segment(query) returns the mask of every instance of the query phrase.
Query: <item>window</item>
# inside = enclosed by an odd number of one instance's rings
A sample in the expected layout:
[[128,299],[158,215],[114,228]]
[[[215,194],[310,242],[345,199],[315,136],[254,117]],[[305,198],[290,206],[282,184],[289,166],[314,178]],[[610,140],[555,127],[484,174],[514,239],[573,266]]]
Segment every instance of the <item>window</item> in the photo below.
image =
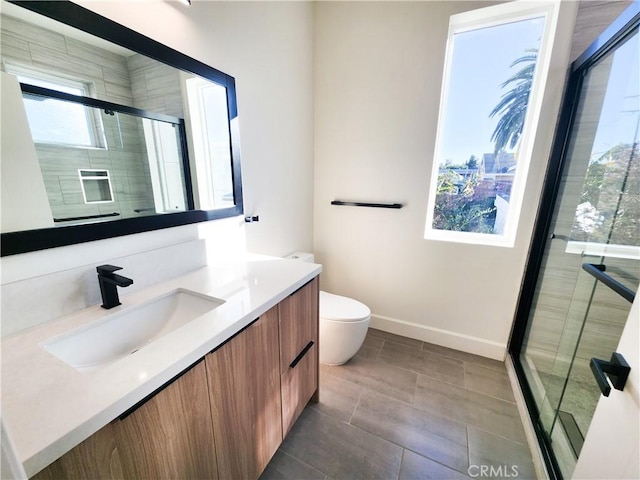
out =
[[[104,146],[104,141],[99,133],[100,120],[92,112],[90,108],[80,104],[63,100],[24,93],[23,98],[29,124],[33,140],[37,143],[54,144],[67,146],[100,148]],[[24,67],[8,65],[7,72],[16,76],[21,83],[31,85],[77,96],[90,96],[90,84],[88,83],[34,70]]]
[[186,79],[186,84],[189,106],[189,116],[194,146],[194,155],[197,172],[198,192],[200,208],[209,209],[222,208],[232,206],[234,202],[232,186],[232,164],[230,144],[231,140],[229,128],[229,116],[227,104],[227,90],[224,86],[210,82],[198,77]]
[[425,232],[425,238],[432,239],[513,247],[543,91],[549,66],[551,46],[559,2],[523,3],[517,1],[452,16],[450,22],[431,184]]

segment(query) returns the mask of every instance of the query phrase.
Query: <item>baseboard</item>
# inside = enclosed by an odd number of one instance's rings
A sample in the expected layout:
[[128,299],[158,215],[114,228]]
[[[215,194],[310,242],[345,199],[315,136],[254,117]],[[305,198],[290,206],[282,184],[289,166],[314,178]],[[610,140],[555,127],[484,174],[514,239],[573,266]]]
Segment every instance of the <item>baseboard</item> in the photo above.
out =
[[372,314],[370,326],[377,329],[438,345],[458,350],[501,361],[505,360],[507,348],[506,344],[501,343],[442,329],[431,327],[384,316]]

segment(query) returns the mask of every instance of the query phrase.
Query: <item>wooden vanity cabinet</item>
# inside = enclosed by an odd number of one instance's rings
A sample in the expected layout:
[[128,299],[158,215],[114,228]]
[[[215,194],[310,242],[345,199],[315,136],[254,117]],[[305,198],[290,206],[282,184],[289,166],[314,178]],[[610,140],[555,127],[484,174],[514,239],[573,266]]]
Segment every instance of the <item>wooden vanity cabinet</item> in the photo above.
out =
[[123,418],[112,423],[115,427],[116,439],[125,479],[218,479],[218,473],[208,391],[205,364],[201,361],[147,401]]
[[125,479],[118,449],[116,443],[112,424],[108,424],[100,430],[31,478],[36,480],[87,479]]
[[139,406],[133,408],[101,429],[33,477],[38,480],[83,479],[123,479],[198,478],[217,479],[218,472],[216,463],[215,450],[208,396],[207,381],[204,362],[200,361]]
[[315,278],[261,316],[254,322],[156,392],[104,427],[33,477],[38,480],[111,479],[258,479],[307,403],[318,400],[318,278]]
[[205,358],[210,391],[210,397],[217,452],[219,475],[220,479],[257,479],[267,465],[282,441],[281,404],[278,338],[278,307],[276,306],[260,317],[257,321]]
[[309,401],[318,402],[318,312],[319,280],[317,277],[279,303],[280,372],[281,376],[283,437],[287,434]]
[[221,347],[206,357],[219,473],[220,479],[258,479],[295,421],[311,398],[317,397],[318,385],[318,279],[315,278],[260,317],[256,322]]

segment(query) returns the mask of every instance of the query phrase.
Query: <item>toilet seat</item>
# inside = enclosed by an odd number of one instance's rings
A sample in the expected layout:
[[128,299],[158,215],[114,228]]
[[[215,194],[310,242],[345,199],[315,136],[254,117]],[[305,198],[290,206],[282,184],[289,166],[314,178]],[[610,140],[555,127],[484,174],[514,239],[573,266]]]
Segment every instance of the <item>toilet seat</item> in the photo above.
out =
[[332,294],[324,291],[320,291],[319,312],[319,316],[324,319],[345,322],[357,322],[369,319],[371,312],[367,306],[356,300],[338,295]]

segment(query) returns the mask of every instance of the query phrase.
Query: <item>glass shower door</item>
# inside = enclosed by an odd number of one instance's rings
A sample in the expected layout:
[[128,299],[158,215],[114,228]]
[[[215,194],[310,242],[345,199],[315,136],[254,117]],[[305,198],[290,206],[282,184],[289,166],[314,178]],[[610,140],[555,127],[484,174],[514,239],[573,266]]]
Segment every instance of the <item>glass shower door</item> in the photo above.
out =
[[640,273],[640,152],[638,148],[640,117],[640,87],[639,36],[637,27],[613,48],[593,62],[584,71],[581,88],[564,156],[564,166],[550,227],[552,234],[546,243],[519,360],[538,411],[537,421],[553,452],[562,476],[569,479],[601,393],[589,368],[589,362],[592,357],[608,360],[616,348],[632,304],[593,276],[582,267],[593,263],[633,292],[637,291]]

